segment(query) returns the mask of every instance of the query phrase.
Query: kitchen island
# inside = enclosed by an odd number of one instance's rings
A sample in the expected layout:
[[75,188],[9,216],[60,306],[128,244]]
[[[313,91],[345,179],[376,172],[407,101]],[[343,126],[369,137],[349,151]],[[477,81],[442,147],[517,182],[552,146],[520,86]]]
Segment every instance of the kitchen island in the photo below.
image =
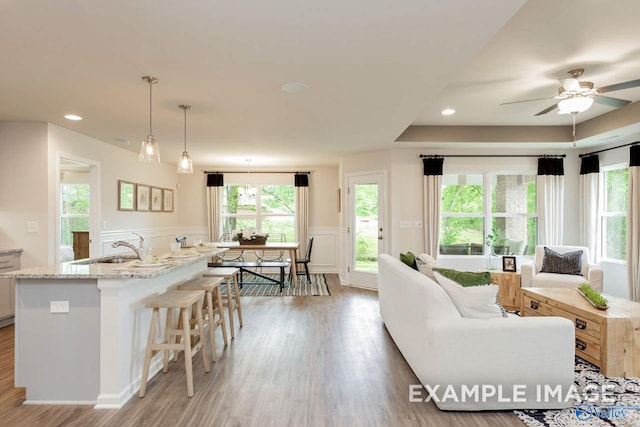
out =
[[[99,408],[121,408],[139,388],[151,313],[144,305],[143,300],[150,295],[161,293],[203,273],[211,256],[224,251],[219,251],[186,258],[153,268],[141,268],[131,262],[113,263],[112,257],[94,260],[82,260],[63,263],[57,266],[28,269],[5,273],[0,277],[16,279],[15,356],[15,386],[26,388],[26,404],[89,404]],[[162,367],[161,354],[157,354],[152,363],[149,378],[153,377]]]

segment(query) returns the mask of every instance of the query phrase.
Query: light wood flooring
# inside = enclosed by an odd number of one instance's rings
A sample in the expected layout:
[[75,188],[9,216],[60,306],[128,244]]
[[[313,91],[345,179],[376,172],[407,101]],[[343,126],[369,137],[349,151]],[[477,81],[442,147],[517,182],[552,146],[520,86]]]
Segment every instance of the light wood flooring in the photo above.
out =
[[[121,410],[96,410],[89,406],[39,406],[21,405],[25,392],[13,388],[13,326],[0,329],[0,426],[329,426],[426,426],[477,427],[524,426],[511,412],[442,412],[432,403],[409,403],[409,385],[419,382],[392,341],[381,321],[376,293],[356,288],[340,286],[336,275],[329,275],[331,297],[244,297],[242,301],[245,324],[227,348],[218,347],[217,360],[209,374],[205,373],[200,358],[194,357],[195,397],[187,398],[182,355],[166,374],[159,373],[150,381],[145,398],[133,397]],[[41,363],[50,363],[44,354]]]

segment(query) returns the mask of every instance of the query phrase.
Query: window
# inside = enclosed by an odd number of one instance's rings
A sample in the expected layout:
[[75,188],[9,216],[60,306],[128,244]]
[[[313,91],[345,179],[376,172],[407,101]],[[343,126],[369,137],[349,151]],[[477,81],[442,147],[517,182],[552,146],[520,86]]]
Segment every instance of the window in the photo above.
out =
[[449,255],[479,255],[484,253],[484,247],[485,217],[484,212],[484,190],[483,175],[447,174],[443,176],[440,234],[440,254]]
[[90,193],[88,184],[61,184],[61,246],[67,246],[72,247],[73,243],[73,238],[72,231],[84,231],[89,230],[89,207]]
[[491,175],[491,231],[498,236],[494,248],[495,253],[499,255],[533,255],[537,239],[536,179],[536,175],[499,173]]
[[628,180],[628,167],[616,167],[608,169],[602,171],[603,179],[603,204],[601,218],[601,230],[602,234],[601,239],[602,257],[608,259],[626,261],[626,227]]
[[509,173],[483,174],[444,174],[443,179],[441,216],[440,255],[483,255],[485,251],[485,236],[492,234],[497,236],[494,246],[497,255],[531,255],[534,251],[537,237],[536,178],[535,174]]
[[294,185],[250,185],[231,184],[225,186],[223,205],[223,233],[230,233],[241,230],[247,227],[251,227],[263,233],[284,233],[287,241],[295,241],[295,208]]

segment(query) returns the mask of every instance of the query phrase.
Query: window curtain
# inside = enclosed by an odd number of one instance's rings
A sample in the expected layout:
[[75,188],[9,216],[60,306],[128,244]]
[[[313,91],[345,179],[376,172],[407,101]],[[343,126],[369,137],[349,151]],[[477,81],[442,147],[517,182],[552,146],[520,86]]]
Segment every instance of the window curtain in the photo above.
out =
[[207,199],[207,213],[209,241],[214,242],[220,239],[222,208],[221,200],[223,192],[224,181],[223,174],[217,173],[207,174],[207,189],[206,193]]
[[564,181],[563,158],[545,157],[538,158],[537,188],[538,230],[538,244],[551,245],[562,245],[563,223]]
[[581,244],[589,249],[590,255],[590,262],[595,263],[596,257],[598,253],[598,240],[600,225],[598,219],[599,197],[599,180],[600,176],[599,165],[599,158],[597,154],[584,157],[582,159],[580,171],[579,190],[580,207],[579,212],[579,225]]
[[423,165],[424,174],[423,179],[423,186],[424,196],[423,200],[424,212],[424,244],[426,253],[437,259],[439,251],[440,218],[442,186],[443,164],[444,158],[423,158]]
[[627,222],[627,262],[628,276],[629,296],[631,301],[640,301],[640,197],[640,145],[630,146],[629,176],[628,193]]
[[309,234],[308,232],[309,226],[309,191],[308,193],[309,183],[308,174],[304,173],[300,174],[295,174],[294,178],[296,207],[295,210],[295,232],[300,245],[298,251],[298,257],[304,256],[306,253]]

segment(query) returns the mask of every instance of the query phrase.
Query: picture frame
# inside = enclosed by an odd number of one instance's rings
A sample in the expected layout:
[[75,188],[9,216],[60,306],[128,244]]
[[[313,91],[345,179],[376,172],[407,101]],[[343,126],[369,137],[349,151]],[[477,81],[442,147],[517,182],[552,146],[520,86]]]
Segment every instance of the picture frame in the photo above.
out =
[[173,190],[164,188],[166,189],[163,189],[163,212],[173,212],[174,208],[174,197]]
[[163,205],[162,188],[156,187],[151,187],[150,208],[151,212],[161,212]]
[[150,187],[146,185],[138,184],[136,185],[137,197],[137,211],[150,211]]
[[514,256],[503,256],[502,259],[502,270],[505,272],[515,272],[517,271],[516,262],[516,257]]
[[118,180],[118,210],[123,211],[135,211],[137,202],[136,189],[136,184],[134,183],[122,180]]

